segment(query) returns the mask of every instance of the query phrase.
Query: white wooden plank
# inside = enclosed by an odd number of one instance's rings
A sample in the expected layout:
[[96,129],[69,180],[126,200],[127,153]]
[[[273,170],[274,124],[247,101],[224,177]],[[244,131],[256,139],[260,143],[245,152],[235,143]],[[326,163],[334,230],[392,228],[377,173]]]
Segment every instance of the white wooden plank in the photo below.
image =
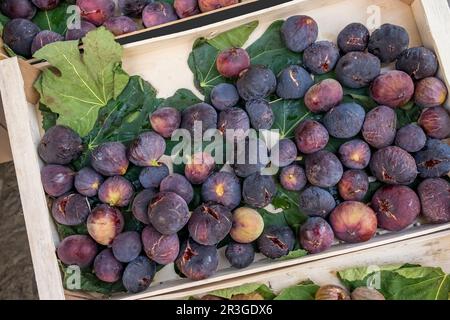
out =
[[39,137],[38,124],[36,117],[35,107],[27,102],[25,94],[24,85],[17,58],[13,58],[0,61],[0,88],[3,102],[6,107],[4,111],[8,126],[9,133],[12,149],[24,215],[39,295],[41,299],[64,299],[61,276],[55,253],[55,248],[53,236],[51,218],[48,211],[46,197],[40,179],[39,159],[36,150],[36,141],[35,137]]
[[398,242],[383,246],[364,250],[353,253],[315,261],[305,264],[248,276],[243,278],[234,279],[192,289],[154,297],[148,299],[160,300],[183,299],[192,296],[200,296],[212,291],[241,285],[247,283],[257,283],[266,284],[277,293],[283,289],[306,280],[311,280],[319,285],[334,284],[341,284],[336,276],[336,272],[343,269],[362,266],[370,266],[375,269],[377,267],[389,264],[397,264],[410,263],[433,267],[441,267],[445,272],[450,273],[450,231],[448,230],[409,240]]

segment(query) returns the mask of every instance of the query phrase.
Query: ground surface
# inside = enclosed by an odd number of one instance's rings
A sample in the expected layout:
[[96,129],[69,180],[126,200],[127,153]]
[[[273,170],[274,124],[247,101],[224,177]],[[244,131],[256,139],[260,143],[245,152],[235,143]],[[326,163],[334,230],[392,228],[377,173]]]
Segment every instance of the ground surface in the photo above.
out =
[[0,299],[37,299],[37,292],[29,249],[25,226],[20,202],[20,198],[13,164],[11,162],[0,165]]

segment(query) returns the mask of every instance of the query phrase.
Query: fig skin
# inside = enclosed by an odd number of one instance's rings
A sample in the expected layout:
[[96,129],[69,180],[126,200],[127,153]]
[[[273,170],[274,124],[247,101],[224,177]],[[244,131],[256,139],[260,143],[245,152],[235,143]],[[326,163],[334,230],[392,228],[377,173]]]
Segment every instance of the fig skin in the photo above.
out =
[[450,170],[450,145],[440,140],[433,139],[429,139],[426,144],[425,148],[414,155],[419,173],[421,178],[435,178],[442,177],[449,174]]
[[366,287],[357,287],[351,294],[351,299],[354,300],[386,300],[384,296],[377,290],[372,288]]
[[362,129],[362,134],[366,142],[373,147],[379,149],[386,147],[390,145],[394,142],[396,134],[397,118],[396,114],[394,110],[386,106],[378,106],[367,113]]
[[327,112],[332,108],[340,104],[343,98],[343,89],[340,83],[333,79],[326,79],[310,87],[305,95],[304,100],[306,106],[311,112],[316,113]]
[[408,185],[414,182],[418,173],[416,163],[413,157],[403,149],[395,146],[391,146],[379,150],[375,152],[370,162],[370,168],[375,177],[380,181],[389,184],[393,184]]
[[423,111],[420,116],[418,122],[428,136],[432,138],[439,139],[444,139],[450,136],[450,116],[448,112],[442,107],[438,106],[439,107],[431,107],[424,110]]
[[377,220],[375,212],[368,206],[360,202],[352,201],[345,201],[336,207],[330,215],[330,223],[337,238],[348,243],[354,243],[365,242],[371,239],[375,235],[377,228]]
[[385,186],[377,190],[372,199],[371,205],[377,215],[378,226],[386,230],[393,231],[399,231],[404,229],[413,223],[420,213],[421,211],[421,206],[418,195],[411,189],[405,186],[392,185],[390,186]]
[[339,286],[333,285],[326,285],[321,287],[320,287],[318,291],[316,292],[315,299],[318,300],[351,300],[349,292],[344,288]]
[[337,42],[338,46],[343,53],[346,53],[354,51],[365,51],[368,45],[370,35],[369,31],[363,24],[359,23],[351,23],[344,28],[338,35]]
[[334,240],[334,234],[332,229],[330,225],[322,218],[318,217],[314,217],[309,219],[300,227],[299,234],[299,241],[302,247],[310,253],[312,254],[322,252],[330,248]]
[[128,159],[126,155],[126,147],[122,143],[118,142],[107,142],[100,145],[94,149],[91,155],[91,164],[92,168],[102,175],[107,176],[124,175],[128,169],[129,163]]
[[416,104],[423,108],[433,107],[443,105],[447,98],[448,92],[446,86],[440,79],[433,77],[429,77],[421,80],[416,84],[414,99]]
[[414,94],[414,85],[413,81],[409,75],[402,71],[394,70],[382,74],[373,81],[370,87],[370,93],[372,98],[379,104],[388,106],[392,108],[397,108],[402,106],[411,100]]
[[418,125],[414,124],[408,124],[397,131],[395,140],[395,144],[399,147],[411,153],[417,152],[423,149],[426,143],[427,138],[423,130]]
[[288,18],[283,24],[281,28],[281,37],[287,48],[293,51],[298,53],[302,52],[311,45],[315,42],[318,36],[318,26],[315,20],[309,16],[303,15],[296,15]]
[[338,184],[339,193],[344,200],[351,201],[362,201],[364,198],[369,188],[369,180],[367,174],[362,170],[349,170],[345,171],[342,178]]
[[121,233],[124,227],[124,218],[121,212],[116,208],[111,207],[105,204],[102,204],[93,209],[91,213],[87,219],[87,229],[90,236],[99,244],[107,246],[111,244],[116,236]]
[[405,72],[411,76],[415,80],[419,80],[424,78],[433,76],[436,74],[438,67],[438,62],[436,56],[434,52],[424,47],[414,47],[406,50],[401,53],[396,63],[396,69],[401,70]]
[[431,178],[423,181],[418,187],[418,194],[420,198],[422,206],[422,214],[429,223],[436,223],[434,224],[450,222],[450,183],[442,178]]
[[321,150],[328,144],[329,139],[329,135],[327,129],[323,125],[316,121],[312,120],[304,120],[299,124],[295,130],[295,140],[298,150],[302,153],[307,154],[311,154]]
[[242,48],[231,48],[220,52],[217,58],[216,62],[216,66],[219,73],[223,76],[227,78],[235,78],[239,76],[242,72],[250,67],[250,58],[246,50]]
[[362,169],[366,168],[369,164],[371,157],[371,151],[369,145],[365,142],[359,139],[355,139],[347,142],[341,145],[338,152],[339,158],[344,166],[350,169]]
[[338,184],[342,177],[343,173],[343,167],[341,163],[338,158],[334,154],[326,150],[322,150],[307,156],[305,162],[305,172],[308,180],[312,185],[324,188],[332,187]]
[[368,49],[369,52],[375,55],[380,59],[382,63],[389,63],[395,61],[402,52],[408,48],[409,44],[409,36],[407,30],[400,26],[387,23],[382,25],[372,33],[369,40]]
[[166,265],[175,261],[178,256],[180,246],[178,234],[168,235],[164,235],[160,233],[154,228],[150,225],[144,228],[141,234],[141,238],[143,246],[144,251],[149,258],[157,263],[162,265]]
[[40,142],[38,148],[39,156],[48,164],[52,164],[67,165],[78,157],[81,153],[83,149],[82,140],[76,132],[69,128],[64,126],[56,125],[47,130]]
[[260,214],[255,210],[251,208],[244,207],[240,207],[233,212],[232,221],[232,227],[230,233],[231,238],[237,242],[242,243],[250,243],[256,240],[260,236],[264,229],[264,222]]

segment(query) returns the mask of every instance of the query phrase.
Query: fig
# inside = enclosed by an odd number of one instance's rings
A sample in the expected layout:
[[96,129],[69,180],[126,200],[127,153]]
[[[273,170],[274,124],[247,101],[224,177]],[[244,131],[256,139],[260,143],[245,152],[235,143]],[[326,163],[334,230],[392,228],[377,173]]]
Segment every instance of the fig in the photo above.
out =
[[218,71],[223,77],[228,78],[235,78],[239,76],[242,72],[250,67],[250,58],[246,50],[242,48],[229,48],[219,53],[218,57],[217,55],[216,66]]
[[450,174],[450,145],[447,144],[439,140],[433,139],[429,139],[426,144],[426,146],[423,150],[419,152],[414,155],[420,177],[425,178],[436,178],[444,176]]
[[234,209],[240,204],[241,200],[241,186],[238,178],[234,174],[226,172],[218,172],[213,174],[203,183],[201,191],[202,198],[205,202],[209,202],[209,201],[224,205],[230,209]]
[[181,248],[180,253],[176,261],[176,264],[179,270],[187,277],[192,280],[200,280],[205,279],[213,275],[217,270],[219,259],[217,250],[215,246],[204,246],[197,243],[193,239],[188,239],[183,244]]
[[93,150],[91,154],[91,166],[99,173],[105,176],[124,175],[128,168],[129,163],[128,159],[126,155],[126,147],[122,143],[118,142],[107,142],[100,145]]
[[175,193],[171,192],[160,192],[154,196],[148,209],[149,221],[154,228],[163,235],[171,235],[176,233],[182,229],[187,223],[190,217],[190,213],[187,205],[184,199]]
[[131,201],[134,194],[134,189],[132,184],[128,180],[121,176],[115,176],[109,178],[105,180],[103,184],[100,186],[98,194],[99,200],[111,206],[124,207],[128,205]]
[[72,265],[76,265],[83,268],[90,266],[94,260],[98,250],[96,243],[87,235],[72,235],[63,239],[57,248],[57,255],[61,262],[68,266]]
[[134,198],[131,209],[133,215],[136,219],[144,224],[149,224],[148,213],[148,207],[156,192],[154,189],[145,189],[138,193]]
[[101,281],[109,283],[113,283],[117,281],[121,278],[123,270],[123,266],[114,256],[110,248],[106,248],[98,254],[94,261],[93,269],[95,274]]
[[305,187],[307,183],[307,180],[304,169],[298,165],[293,164],[282,169],[280,175],[280,182],[284,189],[291,191],[299,191]]
[[264,229],[264,222],[260,214],[255,210],[250,208],[244,207],[240,207],[233,212],[232,221],[232,227],[230,231],[230,235],[232,239],[239,243],[250,243],[256,240],[260,236]]
[[318,216],[324,218],[335,208],[336,202],[334,198],[331,193],[326,190],[316,187],[312,186],[307,188],[300,194],[299,201],[299,208],[301,212],[310,216]]
[[338,46],[343,53],[346,53],[354,51],[359,51],[363,52],[367,48],[370,34],[368,29],[364,25],[360,23],[351,23],[344,28],[338,35],[337,42]]
[[172,192],[178,195],[185,200],[188,205],[192,200],[194,196],[194,191],[192,186],[188,180],[183,176],[179,174],[173,173],[162,180],[160,184],[160,191],[165,192]]
[[281,36],[283,41],[288,49],[295,52],[303,52],[304,50],[315,42],[318,36],[318,26],[315,20],[309,16],[303,15],[296,15],[288,18],[283,24],[281,28]]
[[127,265],[123,273],[122,280],[123,285],[128,292],[135,293],[141,292],[147,289],[150,285],[153,280],[154,276],[156,272],[156,265],[154,262],[143,256],[140,256],[134,260]]
[[342,287],[334,285],[324,285],[326,286],[321,286],[316,293],[315,298],[317,300],[351,300],[350,295],[348,291]]
[[314,84],[313,80],[311,76],[306,70],[299,66],[295,65],[291,65],[286,68],[280,72],[277,79],[277,83],[276,92],[279,97],[285,99],[298,99],[303,98],[310,87]]
[[47,165],[42,168],[41,173],[41,181],[45,192],[49,195],[53,197],[58,197],[64,194],[69,191],[73,188],[73,184],[75,173],[68,167],[60,165]]
[[83,149],[82,141],[79,135],[69,127],[57,125],[48,129],[40,141],[38,148],[38,153],[42,160],[49,164],[54,164],[67,165],[79,157]]
[[428,77],[419,81],[416,85],[414,97],[414,100],[416,104],[423,108],[434,107],[439,106],[444,104],[447,98],[448,91],[444,83],[440,79],[433,77]]
[[338,184],[338,188],[340,196],[345,200],[352,201],[362,201],[367,193],[369,188],[369,179],[366,173],[362,170],[349,170],[345,171],[341,179]]
[[362,169],[366,168],[369,164],[371,157],[371,151],[369,145],[363,141],[358,139],[357,139],[346,142],[340,146],[338,152],[339,158],[344,166],[351,169]]
[[255,251],[252,244],[244,244],[232,241],[228,245],[225,252],[225,255],[230,264],[235,268],[241,269],[249,266],[254,260],[255,255]]
[[150,225],[143,229],[141,236],[143,247],[146,254],[151,260],[157,263],[162,265],[166,265],[175,261],[179,253],[180,244],[178,236],[176,233],[171,235],[164,235],[160,233],[154,228]]
[[159,135],[153,132],[144,132],[139,135],[136,140],[132,142],[128,149],[128,157],[130,161],[137,166],[150,166],[155,164],[158,160],[164,153],[166,148],[166,144],[164,139]]
[[340,104],[343,98],[343,89],[340,83],[333,79],[326,79],[309,88],[305,95],[304,100],[306,106],[311,112],[316,113],[327,112],[332,108]]
[[428,77],[432,77],[436,74],[438,67],[438,63],[437,58],[434,52],[424,47],[415,47],[404,50],[400,55],[396,63],[396,69],[401,70],[405,72],[410,75],[413,79],[418,80]]
[[360,202],[352,201],[345,201],[337,206],[330,215],[330,223],[337,238],[348,243],[356,243],[368,241],[375,235],[377,228],[377,218],[375,212],[368,206]]
[[323,218],[319,217],[312,217],[307,220],[299,229],[299,241],[302,247],[310,253],[313,254],[322,252],[330,248],[334,240],[334,234],[332,229],[330,225]]
[[419,198],[413,190],[405,186],[392,185],[390,186],[385,186],[377,190],[372,199],[371,205],[377,215],[378,226],[389,231],[399,231],[404,229],[408,226],[413,223],[420,213],[421,209]]
[[195,209],[192,214],[188,224],[188,228],[191,238],[198,243],[204,245],[215,245],[224,239],[230,231],[232,226],[232,215],[230,210],[224,206],[217,204],[210,203],[208,204],[203,204]]
[[371,96],[378,104],[388,106],[392,108],[401,107],[411,100],[414,94],[414,83],[410,76],[405,72],[396,70],[392,70],[382,74],[373,81],[370,87],[370,92]]
[[340,57],[339,50],[337,46],[333,43],[329,41],[317,41],[307,48],[305,50],[303,54],[303,63],[308,70],[314,74],[318,75],[327,73],[334,70],[336,64]]
[[308,180],[312,185],[325,188],[332,187],[338,183],[342,177],[343,173],[343,167],[341,163],[338,159],[334,154],[326,150],[322,150],[307,156],[305,162],[305,170]]
[[256,173],[244,179],[242,187],[242,198],[245,203],[250,206],[258,208],[262,208],[266,206],[272,202],[272,200],[276,193],[276,186],[273,177],[268,175],[261,175],[260,173]]
[[175,130],[179,128],[181,123],[181,113],[177,109],[170,107],[164,107],[156,110],[151,114],[150,118],[150,122],[153,129],[156,132],[160,135],[165,138],[170,138]]
[[380,59],[382,63],[388,63],[392,62],[397,59],[402,52],[408,48],[409,44],[409,37],[408,33],[405,28],[395,25],[386,23],[382,25],[372,33],[369,40],[368,49],[369,52],[375,55]]
[[51,212],[54,219],[59,223],[63,225],[72,226],[80,225],[81,223],[85,222],[90,212],[90,207],[87,198],[75,193],[64,195],[58,198],[53,202]]
[[98,243],[106,246],[111,244],[116,236],[121,233],[124,227],[124,219],[122,213],[117,209],[109,206],[105,204],[101,204],[93,209],[91,213],[87,219],[87,229],[90,236]]
[[311,154],[321,150],[327,145],[329,140],[329,136],[328,132],[324,126],[318,122],[314,120],[302,120],[295,130],[295,140],[298,150],[302,153],[307,154]]
[[261,253],[265,256],[271,259],[276,259],[286,255],[293,250],[295,243],[295,236],[293,232],[290,227],[284,226],[269,226],[264,231],[258,239],[257,241],[258,247]]
[[77,191],[81,194],[88,197],[92,197],[96,196],[100,187],[104,180],[103,177],[94,170],[88,167],[85,167],[78,172],[75,177],[74,181],[74,185]]
[[450,183],[442,178],[430,178],[425,180],[419,185],[417,190],[422,206],[422,214],[429,223],[443,223],[450,222]]
[[417,152],[423,149],[426,143],[427,138],[423,130],[418,125],[414,124],[408,124],[397,131],[395,141],[395,145],[411,153]]
[[362,134],[366,142],[373,147],[379,149],[386,147],[390,145],[394,142],[396,134],[397,121],[397,117],[395,111],[389,107],[383,106],[379,106],[369,111],[366,116],[362,129]]
[[442,107],[431,107],[422,111],[418,121],[419,125],[423,128],[425,132],[429,137],[437,139],[444,139],[450,136],[450,116],[446,110]]
[[336,138],[346,139],[351,138],[357,135],[360,131],[363,125],[365,117],[365,112],[363,108],[359,104],[351,102],[353,103],[343,103],[333,108],[327,112],[323,119],[323,122],[330,135]]
[[209,153],[203,152],[199,152],[194,154],[186,165],[184,174],[187,179],[193,184],[201,184],[205,182],[207,178],[211,175],[215,167],[215,161],[213,157]]
[[417,178],[417,167],[414,158],[404,150],[395,146],[391,146],[379,150],[375,152],[370,162],[370,168],[375,177],[380,181],[389,184],[409,185]]
[[363,52],[350,52],[341,57],[337,64],[335,71],[337,80],[343,85],[350,88],[357,89],[366,87],[381,73],[381,64],[379,59],[375,56],[369,53]]

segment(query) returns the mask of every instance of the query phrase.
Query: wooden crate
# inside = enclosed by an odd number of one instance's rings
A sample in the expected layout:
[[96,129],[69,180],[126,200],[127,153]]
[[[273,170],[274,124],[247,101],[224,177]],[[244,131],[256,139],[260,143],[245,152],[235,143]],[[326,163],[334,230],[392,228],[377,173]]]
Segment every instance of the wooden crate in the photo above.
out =
[[369,267],[376,268],[385,265],[410,263],[425,266],[442,268],[444,272],[450,273],[450,231],[446,230],[421,237],[393,243],[380,247],[363,250],[357,252],[311,262],[307,264],[294,266],[231,280],[159,296],[148,298],[150,300],[173,300],[186,299],[192,296],[201,296],[215,290],[235,287],[248,283],[258,283],[265,284],[277,294],[285,288],[295,285],[304,281],[310,280],[319,285],[335,284],[342,285],[337,277],[336,272],[347,268],[360,267]]
[[[320,28],[319,38],[335,40],[337,31],[349,23],[356,21],[366,23],[369,14],[374,10],[380,13],[381,23],[388,22],[402,25],[410,32],[411,46],[423,44],[435,50],[440,62],[440,77],[450,86],[450,44],[447,40],[450,27],[450,15],[446,0],[358,0],[295,0],[281,5],[192,30],[125,45],[123,66],[128,73],[140,75],[155,86],[160,97],[167,97],[173,94],[177,88],[188,88],[200,95],[193,85],[193,76],[187,65],[186,61],[194,40],[200,37],[207,37],[254,20],[259,20],[260,24],[248,42],[255,40],[274,20],[283,19],[295,14],[309,14],[318,21]],[[61,283],[61,276],[55,253],[55,246],[59,240],[47,207],[47,201],[41,184],[39,174],[41,163],[36,152],[36,147],[41,136],[40,120],[29,85],[36,76],[36,68],[46,68],[47,64],[40,64],[33,67],[19,62],[16,58],[0,61],[0,86],[16,169],[39,293],[42,299],[62,299],[66,297],[81,296],[94,299],[96,295],[65,293]],[[263,259],[242,270],[233,269],[225,264],[221,265],[217,274],[208,279],[195,282],[179,278],[170,266],[160,271],[148,291],[134,295],[121,295],[116,298],[131,299],[140,299],[212,283],[291,266],[380,246],[429,234],[450,228],[450,223],[442,225],[431,225],[415,226],[403,232],[383,234],[363,244],[340,244],[323,253],[286,261],[270,261]]]

